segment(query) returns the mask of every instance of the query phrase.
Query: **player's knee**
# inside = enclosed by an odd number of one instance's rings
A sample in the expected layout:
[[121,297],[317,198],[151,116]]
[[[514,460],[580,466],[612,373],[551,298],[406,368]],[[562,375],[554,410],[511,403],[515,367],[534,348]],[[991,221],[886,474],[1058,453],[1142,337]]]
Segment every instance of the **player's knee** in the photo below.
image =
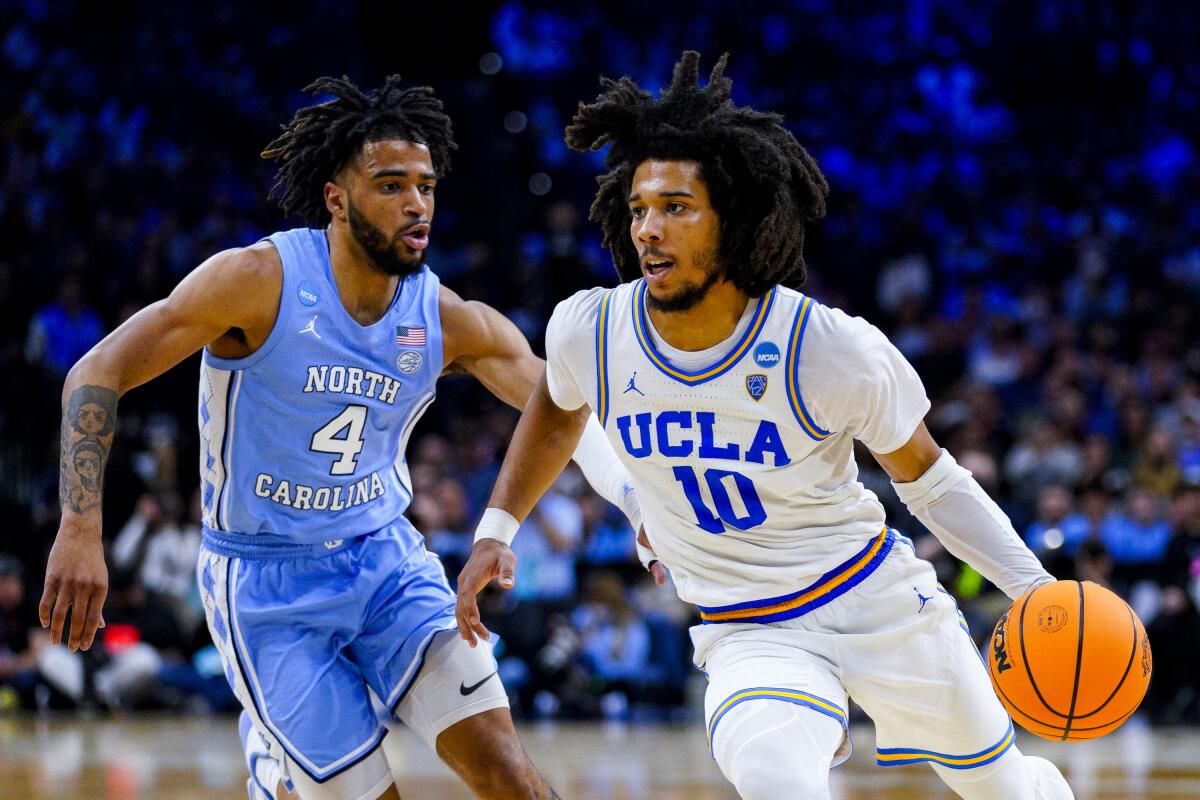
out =
[[789,742],[764,736],[746,743],[726,755],[727,762],[720,764],[743,800],[778,800],[782,798],[795,798],[799,800],[829,800],[828,769],[818,769],[817,765],[804,758],[799,758]]

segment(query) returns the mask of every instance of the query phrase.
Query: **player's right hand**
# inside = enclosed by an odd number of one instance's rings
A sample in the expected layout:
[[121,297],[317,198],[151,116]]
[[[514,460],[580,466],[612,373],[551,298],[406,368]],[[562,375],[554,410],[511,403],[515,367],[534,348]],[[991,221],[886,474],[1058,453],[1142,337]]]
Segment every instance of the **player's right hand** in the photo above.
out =
[[475,543],[469,558],[459,575],[456,609],[455,615],[460,635],[471,647],[475,647],[479,636],[485,640],[490,639],[490,633],[481,622],[476,596],[491,580],[497,579],[502,589],[511,589],[515,582],[516,556],[508,545],[496,539],[484,538]]
[[97,629],[104,627],[102,611],[108,588],[108,577],[100,531],[87,529],[64,520],[57,535],[48,560],[44,592],[39,605],[39,616],[42,627],[49,628],[51,644],[61,643],[68,611],[71,610],[68,644],[70,650],[86,650],[91,647]]

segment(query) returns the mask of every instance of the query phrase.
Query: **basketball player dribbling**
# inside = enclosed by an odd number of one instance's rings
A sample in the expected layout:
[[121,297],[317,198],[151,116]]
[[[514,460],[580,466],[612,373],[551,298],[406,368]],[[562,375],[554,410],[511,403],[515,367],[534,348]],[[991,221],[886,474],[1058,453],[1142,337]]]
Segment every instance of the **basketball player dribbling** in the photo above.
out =
[[[302,800],[370,800],[399,797],[380,745],[385,732],[371,698],[423,738],[481,798],[553,797],[518,742],[491,651],[471,649],[454,634],[454,598],[439,562],[403,515],[412,495],[404,448],[414,425],[434,398],[436,379],[447,370],[468,371],[503,401],[522,407],[545,368],[515,326],[492,308],[454,295],[423,263],[434,211],[434,190],[454,148],[450,121],[428,88],[404,88],[394,76],[369,96],[345,79],[320,79],[309,90],[334,98],[300,110],[263,154],[280,162],[278,190],[282,208],[315,226],[277,233],[252,246],[218,253],[185,278],[170,296],[143,309],[99,344],[71,370],[64,388],[61,477],[62,522],[51,553],[40,614],[57,644],[70,611],[69,648],[88,649],[100,625],[107,580],[100,534],[103,468],[112,442],[118,397],[203,348],[199,410],[204,527],[197,573],[209,627],[230,683],[244,708],[241,729],[251,771],[251,800],[298,793]],[[598,427],[582,441],[576,457],[593,487],[623,508],[638,530],[637,499],[626,472]]]
[[[515,560],[509,545],[517,526],[566,463],[590,407],[632,475],[645,514],[644,561],[666,564],[681,598],[697,606],[703,623],[692,628],[696,664],[709,676],[705,708],[709,748],[723,773],[747,800],[829,798],[828,769],[848,757],[847,698],[857,701],[876,723],[879,765],[928,763],[955,792],[970,800],[1061,800],[1073,794],[1054,764],[1023,755],[954,602],[902,534],[888,527],[878,499],[858,482],[852,442],[862,441],[890,476],[901,499],[942,542],[1014,599],[1031,586],[1053,580],[971,476],[935,443],[922,421],[930,405],[915,371],[876,327],[792,290],[804,282],[804,228],[824,216],[828,187],[817,165],[773,114],[733,105],[722,58],[704,89],[698,89],[698,53],[688,52],[676,67],[673,82],[656,100],[627,78],[603,83],[595,103],[581,106],[565,136],[577,151],[610,146],[593,209],[623,284],[579,293],[558,305],[547,329],[548,371],[524,411],[459,583],[457,625],[468,643],[487,637],[474,596],[492,577],[511,577]],[[620,391],[636,369],[638,393]]]

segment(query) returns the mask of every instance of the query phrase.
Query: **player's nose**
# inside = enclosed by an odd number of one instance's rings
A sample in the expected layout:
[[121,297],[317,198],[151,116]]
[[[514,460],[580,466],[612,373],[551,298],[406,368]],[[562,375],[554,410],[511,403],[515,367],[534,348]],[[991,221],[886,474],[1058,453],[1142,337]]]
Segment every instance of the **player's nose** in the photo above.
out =
[[640,219],[634,221],[634,235],[638,241],[647,243],[663,241],[665,231],[662,218],[654,209],[648,209]]
[[423,194],[418,187],[414,186],[403,194],[402,210],[407,216],[417,218],[423,218],[428,216],[429,199],[427,195]]

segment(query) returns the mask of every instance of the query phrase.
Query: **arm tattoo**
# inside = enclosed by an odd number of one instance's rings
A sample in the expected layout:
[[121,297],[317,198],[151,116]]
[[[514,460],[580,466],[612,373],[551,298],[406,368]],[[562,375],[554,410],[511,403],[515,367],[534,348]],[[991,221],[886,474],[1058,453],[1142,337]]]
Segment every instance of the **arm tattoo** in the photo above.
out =
[[78,513],[98,510],[101,502],[104,470],[114,434],[118,394],[111,389],[94,385],[85,385],[75,390],[71,395],[64,410],[61,431],[60,464],[60,508]]

